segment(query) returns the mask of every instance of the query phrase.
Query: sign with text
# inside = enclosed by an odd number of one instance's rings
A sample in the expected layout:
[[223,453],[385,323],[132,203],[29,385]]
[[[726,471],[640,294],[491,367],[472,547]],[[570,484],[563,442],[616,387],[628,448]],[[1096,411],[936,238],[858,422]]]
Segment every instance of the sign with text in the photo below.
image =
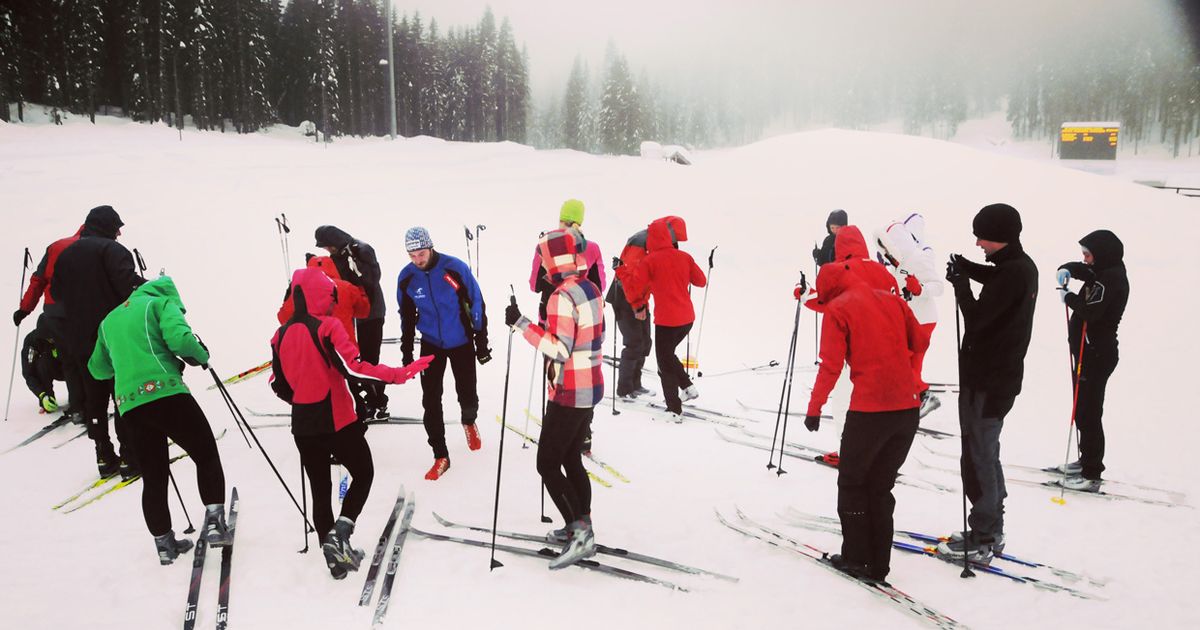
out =
[[1121,126],[1119,122],[1066,122],[1061,125],[1059,141],[1059,158],[1064,159],[1115,160]]

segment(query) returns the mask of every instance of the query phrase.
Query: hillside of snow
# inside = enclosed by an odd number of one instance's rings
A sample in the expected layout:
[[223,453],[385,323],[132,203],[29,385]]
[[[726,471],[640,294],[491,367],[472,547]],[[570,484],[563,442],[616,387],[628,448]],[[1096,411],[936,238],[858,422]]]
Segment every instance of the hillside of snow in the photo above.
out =
[[[1108,478],[1196,493],[1193,362],[1200,349],[1193,319],[1200,301],[1186,283],[1200,221],[1200,201],[1037,159],[1023,159],[952,143],[892,134],[828,130],[787,135],[735,149],[696,153],[694,166],[501,144],[461,144],[432,139],[343,139],[323,147],[286,128],[245,136],[184,131],[99,117],[96,126],[72,119],[66,126],[0,124],[1,295],[17,297],[22,247],[39,259],[47,243],[74,232],[92,206],[110,203],[125,220],[121,242],[176,279],[192,325],[213,351],[212,366],[225,377],[265,361],[286,279],[274,217],[284,212],[292,225],[289,267],[302,265],[316,226],[331,223],[374,245],[383,268],[389,313],[384,336],[400,336],[394,279],[406,262],[403,232],[414,224],[428,227],[438,251],[467,259],[462,226],[486,225],[479,250],[495,360],[479,369],[483,450],[469,453],[457,424],[446,429],[453,468],[437,483],[422,480],[433,458],[419,426],[379,426],[368,431],[376,467],[375,485],[353,540],[370,554],[402,483],[416,498],[415,527],[443,532],[431,512],[468,524],[491,524],[507,340],[501,314],[512,286],[525,313],[537,307],[526,280],[538,232],[555,227],[560,202],[574,196],[588,205],[584,230],[610,260],[628,236],[659,216],[676,213],[687,220],[691,240],[682,246],[701,263],[715,249],[699,361],[709,375],[786,358],[795,304],[790,292],[801,271],[813,276],[811,250],[831,209],[844,208],[865,233],[916,210],[924,214],[940,259],[953,251],[981,261],[970,219],[982,205],[1005,201],[1022,211],[1025,244],[1044,280],[1022,391],[1002,437],[1004,463],[1044,466],[1063,461],[1071,397],[1064,310],[1052,288],[1055,267],[1080,257],[1078,238],[1095,229],[1110,228],[1124,240],[1132,294],[1121,330],[1121,363],[1109,385],[1106,412]],[[598,541],[741,577],[737,585],[600,556],[599,560],[681,584],[691,592],[677,592],[575,569],[552,573],[537,559],[500,555],[505,567],[489,572],[487,550],[408,537],[385,627],[508,628],[763,628],[834,622],[852,627],[919,627],[923,624],[804,559],[725,529],[712,514],[740,508],[756,519],[827,550],[837,550],[838,538],[791,527],[787,508],[835,516],[836,472],[791,458],[782,478],[765,470],[766,453],[722,441],[708,422],[665,423],[632,408],[614,417],[608,404],[595,410],[595,453],[631,480],[594,488],[593,511]],[[1075,586],[1108,599],[1084,600],[984,575],[968,581],[937,560],[893,553],[891,581],[908,593],[973,628],[1194,627],[1200,619],[1192,600],[1200,523],[1195,510],[1073,496],[1056,506],[1047,490],[1012,484],[1007,502],[1008,552],[1108,580],[1105,587]],[[192,556],[160,568],[142,519],[137,485],[66,516],[49,508],[96,475],[91,442],[62,429],[0,458],[0,504],[6,507],[0,550],[9,567],[0,578],[0,628],[161,628],[181,624]],[[233,568],[230,625],[236,628],[367,628],[373,608],[356,608],[365,569],[338,583],[330,579],[317,547],[303,556],[299,516],[257,449],[248,449],[208,376],[192,369],[185,375],[216,431],[229,430],[219,444],[229,486],[238,486],[243,502]],[[910,477],[950,487],[950,494],[898,485],[896,526],[941,535],[962,527],[958,476],[922,468],[916,461],[954,469],[957,462],[926,451],[957,455],[958,441],[918,438],[903,472]],[[782,372],[698,377],[702,406],[745,417],[746,429],[770,436],[776,414],[745,411],[738,403],[773,409],[779,400]],[[541,533],[535,453],[511,433],[505,437],[499,523],[502,529]],[[945,296],[925,371],[927,380],[956,382],[953,298]],[[8,422],[0,426],[0,451],[47,423],[17,375]],[[524,429],[533,355],[528,343],[514,337],[507,419]],[[257,435],[293,490],[299,494],[298,457],[287,428],[260,428]],[[802,314],[793,410],[804,408],[814,348],[812,313]],[[263,377],[228,388],[243,410],[284,411]],[[389,387],[393,414],[420,416],[420,385]],[[809,435],[798,420],[788,425],[788,439],[836,450],[838,424]],[[191,463],[172,466],[194,522],[202,516]],[[218,570],[210,553],[198,625],[213,624]],[[957,433],[953,396],[922,425]],[[850,391],[845,378],[824,412],[842,418]],[[1006,564],[1012,570],[1062,584],[1048,573]],[[383,362],[400,362],[399,347],[387,345]],[[187,526],[172,495],[175,530]],[[457,403],[446,395],[446,417],[456,419]],[[698,313],[706,291],[693,292]]]

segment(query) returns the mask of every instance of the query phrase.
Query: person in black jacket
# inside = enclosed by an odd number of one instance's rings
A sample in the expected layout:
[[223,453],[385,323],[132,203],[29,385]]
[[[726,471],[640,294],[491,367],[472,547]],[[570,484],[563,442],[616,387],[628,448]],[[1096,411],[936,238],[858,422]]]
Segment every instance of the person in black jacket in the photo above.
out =
[[[1019,211],[1006,204],[993,204],[982,208],[973,220],[973,231],[989,265],[976,264],[955,253],[947,266],[947,279],[954,288],[956,302],[963,315],[964,330],[959,357],[960,386],[959,413],[963,444],[961,464],[965,493],[972,503],[968,532],[958,533],[939,545],[939,551],[960,559],[966,552],[971,560],[986,563],[1004,547],[1004,499],[1007,495],[999,456],[1001,431],[1004,419],[1021,391],[1024,359],[1030,341],[1037,293],[1037,267],[1018,242],[1022,226]],[[971,291],[971,279],[983,285],[977,299]]]
[[848,215],[845,210],[838,209],[831,212],[826,222],[827,234],[821,247],[813,249],[813,257],[818,267],[836,260],[835,247],[835,243],[836,235],[840,228],[848,225]]
[[[315,234],[316,245],[328,251],[342,279],[362,288],[367,295],[370,306],[369,317],[354,320],[361,361],[378,364],[381,349],[386,306],[380,282],[382,274],[375,252],[372,246],[331,225],[317,227]],[[389,418],[388,399],[383,384],[371,382],[361,382],[354,388],[360,417],[384,419]]]
[[[614,278],[607,293],[606,300],[613,308],[614,317],[622,338],[623,348],[620,354],[619,373],[616,385],[616,395],[625,398],[634,398],[638,396],[652,395],[651,391],[643,386],[641,379],[643,367],[652,347],[651,324],[647,306],[635,311],[629,303],[619,278]],[[631,236],[626,243],[620,258],[613,257],[613,270],[626,264],[635,265],[647,254],[646,244],[647,230],[643,229]]]
[[79,374],[83,385],[84,402],[81,410],[88,425],[88,435],[95,443],[98,468],[101,476],[110,476],[120,470],[123,476],[132,476],[138,472],[131,439],[127,436],[124,420],[117,413],[115,424],[121,452],[118,459],[110,439],[107,422],[108,401],[112,396],[112,381],[96,381],[86,366],[96,342],[99,324],[110,311],[128,298],[134,289],[146,281],[135,272],[133,256],[127,249],[116,241],[124,224],[112,206],[103,205],[89,211],[80,239],[63,250],[57,260],[50,292],[55,302],[63,305],[65,321],[60,347]]
[[[1129,296],[1129,284],[1123,259],[1124,248],[1119,238],[1109,230],[1098,230],[1088,234],[1079,241],[1083,249],[1083,262],[1070,262],[1059,267],[1058,276],[1061,298],[1072,312],[1068,326],[1068,341],[1074,364],[1073,383],[1077,388],[1075,423],[1078,433],[1079,461],[1059,466],[1060,471],[1069,475],[1062,483],[1070,489],[1095,492],[1100,488],[1105,442],[1102,419],[1106,385],[1119,360],[1117,333]],[[1071,277],[1084,283],[1079,293],[1070,292],[1067,287]]]
[[45,324],[48,317],[44,314],[38,318],[38,326],[25,337],[21,354],[22,374],[30,391],[38,398],[39,407],[46,413],[52,413],[59,410],[60,404],[55,395],[53,384],[54,380],[65,380],[63,360],[58,351],[49,329]]

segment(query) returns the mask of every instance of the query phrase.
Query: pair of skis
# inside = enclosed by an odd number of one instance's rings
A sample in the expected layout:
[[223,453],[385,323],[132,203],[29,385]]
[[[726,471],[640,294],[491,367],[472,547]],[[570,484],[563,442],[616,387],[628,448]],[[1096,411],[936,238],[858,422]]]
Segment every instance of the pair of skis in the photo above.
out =
[[[228,626],[228,620],[233,539],[236,531],[240,502],[236,486],[232,491],[227,522],[230,538],[230,544],[222,548],[220,571],[220,579],[215,627],[219,630],[225,630]],[[183,626],[184,630],[193,630],[196,626],[200,588],[207,554],[208,543],[204,540],[203,533],[196,540],[193,565],[185,609]]]
[[[532,437],[514,425],[504,422],[502,417],[497,415],[496,420],[500,423],[523,439],[535,445],[539,442],[537,438]],[[600,461],[589,452],[583,456],[623,481],[627,483],[629,480],[607,464]],[[613,484],[588,469],[587,474],[592,482],[606,488],[612,488]]]
[[[624,483],[628,483],[631,481],[611,465],[594,456],[593,452],[589,451],[583,454],[588,459],[600,467],[614,478]],[[542,426],[542,419],[526,408],[525,412],[528,418],[540,427]]]
[[32,435],[21,442],[1,452],[0,455],[4,455],[22,447],[26,446],[59,428],[70,424],[70,417],[64,414],[43,427]]
[[[381,627],[389,607],[393,586],[397,572],[403,546],[409,532],[414,530],[410,527],[415,505],[415,497],[406,497],[405,488],[401,486],[393,509],[376,546],[359,601],[358,606],[368,606],[373,595],[385,557],[390,548],[391,557],[388,561],[371,627],[376,629]],[[400,525],[394,541],[389,547],[390,542],[398,521]]]
[[[917,434],[940,440],[958,437],[956,434],[925,427],[918,426]],[[737,400],[738,403],[744,410],[775,414],[779,412],[775,409],[770,409],[762,407],[756,407],[748,405],[740,400]],[[807,414],[801,411],[789,411],[788,416],[804,418]],[[832,415],[821,415],[822,419],[838,423]]]

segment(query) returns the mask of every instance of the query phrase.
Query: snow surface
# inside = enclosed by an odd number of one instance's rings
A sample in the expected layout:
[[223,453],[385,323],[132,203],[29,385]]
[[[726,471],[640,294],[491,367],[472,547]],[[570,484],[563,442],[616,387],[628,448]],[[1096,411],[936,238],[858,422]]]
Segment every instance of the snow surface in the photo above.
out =
[[[354,539],[372,549],[401,483],[417,496],[416,526],[440,531],[430,512],[476,524],[491,523],[506,344],[500,313],[512,284],[525,313],[537,307],[525,281],[537,234],[554,226],[560,201],[573,196],[587,203],[586,233],[611,257],[632,232],[668,212],[688,218],[691,240],[683,247],[700,261],[717,245],[700,362],[711,373],[785,358],[795,304],[790,293],[832,208],[847,208],[852,222],[868,231],[913,210],[924,212],[939,257],[956,251],[980,261],[969,224],[979,206],[1002,200],[1022,210],[1025,242],[1044,279],[1024,386],[1003,435],[1004,461],[1041,466],[1062,462],[1070,402],[1064,311],[1051,289],[1056,265],[1079,258],[1078,238],[1095,228],[1111,228],[1125,241],[1132,296],[1122,329],[1122,362],[1110,384],[1107,408],[1109,477],[1184,490],[1196,487],[1193,359],[1200,350],[1193,322],[1198,300],[1187,282],[1200,214],[1199,201],[1052,163],[896,134],[824,130],[775,138],[742,148],[697,153],[694,166],[495,144],[457,144],[424,137],[398,141],[342,139],[327,147],[307,142],[291,127],[245,136],[187,132],[98,117],[98,124],[0,126],[0,249],[13,266],[23,246],[39,258],[46,243],[75,231],[89,207],[111,203],[127,222],[121,241],[176,278],[193,326],[213,351],[213,367],[228,376],[264,360],[285,284],[274,216],[285,211],[293,227],[291,266],[301,265],[315,226],[330,222],[375,245],[385,273],[389,307],[386,335],[399,336],[393,279],[405,262],[404,229],[426,225],[440,251],[465,258],[462,225],[483,224],[481,282],[492,313],[494,362],[480,369],[482,452],[468,452],[456,426],[447,428],[453,467],[441,482],[421,479],[432,458],[420,427],[371,428],[377,480]],[[506,567],[488,572],[488,551],[409,537],[386,626],[465,628],[763,628],[835,623],[852,627],[920,627],[916,621],[795,555],[743,537],[716,522],[714,506],[730,514],[735,503],[757,518],[830,550],[837,538],[791,528],[778,514],[788,507],[835,515],[836,474],[794,459],[781,478],[765,470],[765,453],[720,441],[707,423],[668,424],[631,410],[613,417],[607,404],[595,412],[595,452],[633,481],[593,492],[598,540],[741,577],[738,585],[599,558],[690,587],[683,594],[574,569],[552,573],[538,560],[501,555]],[[1193,600],[1199,524],[1196,511],[1072,496],[1060,507],[1041,489],[1012,485],[1007,503],[1009,552],[1110,579],[1105,602],[1080,600],[987,576],[962,581],[953,566],[894,553],[892,580],[911,594],[972,627],[1197,627],[1200,617]],[[91,444],[84,438],[54,450],[71,433],[63,429],[0,459],[0,503],[6,507],[0,552],[9,567],[0,578],[0,628],[155,628],[179,626],[191,558],[160,568],[133,488],[65,516],[48,508],[96,474]],[[248,449],[203,373],[189,369],[187,377],[214,427],[230,433],[219,443],[228,481],[243,495],[229,621],[236,628],[368,627],[372,610],[356,608],[363,572],[334,583],[315,550],[302,556],[295,510],[258,452]],[[540,533],[535,455],[510,434],[505,437],[500,525]],[[960,527],[960,496],[898,486],[896,525],[942,535]],[[772,374],[698,378],[703,405],[742,414],[735,400],[773,408],[782,376]],[[955,381],[953,299],[946,296],[925,371],[928,380]],[[0,447],[15,443],[47,422],[17,379],[9,422],[0,427]],[[519,424],[529,393],[532,351],[519,337],[513,343],[508,419]],[[297,493],[298,457],[286,429],[261,429],[257,435]],[[282,410],[262,378],[229,388],[243,408]],[[394,414],[420,415],[419,384],[389,387]],[[914,446],[905,473],[957,488],[956,476],[918,469],[915,458],[954,467]],[[214,623],[217,565],[210,557],[200,609],[200,627]],[[194,521],[202,516],[191,464],[173,468]],[[810,435],[793,422],[787,437],[825,448],[837,447],[836,425]],[[952,395],[925,426],[956,431]],[[800,366],[813,356],[812,315],[801,319]],[[20,270],[0,269],[0,293],[15,297]],[[825,412],[841,416],[849,393],[845,378]],[[1142,169],[1194,169],[1196,162],[1143,161]],[[775,415],[763,413],[748,428],[770,435]],[[791,407],[803,409],[808,391],[798,386]],[[953,454],[957,442],[920,441]],[[385,345],[384,361],[399,362],[399,348]],[[187,526],[172,497],[176,531]]]

